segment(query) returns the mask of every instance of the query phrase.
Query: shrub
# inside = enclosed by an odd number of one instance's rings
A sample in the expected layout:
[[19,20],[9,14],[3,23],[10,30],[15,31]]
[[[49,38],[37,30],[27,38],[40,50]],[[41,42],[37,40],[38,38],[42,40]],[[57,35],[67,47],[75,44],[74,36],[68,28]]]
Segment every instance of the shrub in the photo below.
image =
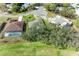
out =
[[75,9],[67,8],[63,8],[63,9],[60,13],[62,16],[73,19],[74,18],[75,19],[76,18]]
[[[76,46],[78,41],[79,41],[78,38],[76,38],[74,34],[71,30],[64,28],[60,28],[59,26],[52,24],[50,24],[46,22],[45,23],[43,19],[43,22],[34,24],[29,30],[30,31],[26,31],[26,33],[24,33],[22,37],[24,37],[22,38],[28,41],[32,41],[30,42],[35,41],[40,41],[47,44],[51,44],[57,46],[55,47],[64,48],[62,49],[72,46],[70,47],[75,46]],[[76,44],[75,45],[75,43],[76,43]],[[79,45],[78,44],[78,46],[79,46]]]
[[69,18],[73,19],[71,18],[76,18],[78,16],[74,13],[76,12],[74,6],[73,8],[70,4],[66,3],[62,4],[59,3],[55,4],[57,3],[53,3],[49,4],[46,4],[45,6],[46,10],[47,10],[51,12],[58,14],[60,14],[65,17]]
[[54,3],[50,4],[46,4],[45,7],[48,11],[53,11],[54,13],[55,9],[56,11],[57,5]]
[[13,3],[12,5],[11,12],[22,13],[20,12],[25,12],[31,10],[35,10],[35,5],[33,4],[29,4],[27,7],[23,5],[26,3]]
[[36,19],[35,18],[33,14],[31,14],[23,16],[23,20],[26,22],[32,21]]
[[22,12],[21,9],[21,8],[24,3],[13,3],[12,8],[12,12]]
[[3,22],[0,26],[0,32],[3,30],[6,24],[6,22]]

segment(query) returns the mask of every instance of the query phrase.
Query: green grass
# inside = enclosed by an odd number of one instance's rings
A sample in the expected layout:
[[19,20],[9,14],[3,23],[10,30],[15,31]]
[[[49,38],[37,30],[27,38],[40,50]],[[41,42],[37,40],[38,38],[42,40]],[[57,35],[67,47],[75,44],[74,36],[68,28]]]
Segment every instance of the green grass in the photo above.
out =
[[76,20],[72,20],[73,24],[77,27],[79,28],[79,19],[74,19]]
[[35,16],[32,14],[27,15],[23,16],[23,19],[26,23],[28,21],[29,22],[35,20]]
[[11,44],[0,44],[0,55],[3,56],[54,56],[67,55],[71,55],[75,53],[76,52],[72,49],[67,49],[61,50],[57,48],[54,47],[54,46],[43,44],[45,43],[35,42],[30,42],[32,43],[28,42],[19,42],[21,43]]
[[56,14],[52,12],[49,12],[48,10],[48,17],[52,17],[56,16]]
[[10,16],[0,16],[0,23],[3,23],[4,22],[9,18],[17,19],[18,17],[14,15],[15,16],[12,15],[8,15]]
[[5,22],[7,18],[5,17],[0,17],[0,23],[1,23]]

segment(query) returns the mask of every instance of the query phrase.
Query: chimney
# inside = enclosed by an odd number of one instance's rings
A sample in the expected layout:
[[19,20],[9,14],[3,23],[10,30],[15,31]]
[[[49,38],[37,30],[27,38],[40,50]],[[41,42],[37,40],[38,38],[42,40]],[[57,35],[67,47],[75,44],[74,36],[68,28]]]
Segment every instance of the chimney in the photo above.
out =
[[19,22],[22,21],[22,16],[19,16],[18,20]]

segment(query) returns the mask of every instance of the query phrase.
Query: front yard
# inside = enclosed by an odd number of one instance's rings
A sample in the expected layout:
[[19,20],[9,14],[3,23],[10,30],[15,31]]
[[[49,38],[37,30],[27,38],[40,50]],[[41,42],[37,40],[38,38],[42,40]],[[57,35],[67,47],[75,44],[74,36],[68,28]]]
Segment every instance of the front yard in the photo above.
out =
[[11,15],[7,16],[8,15],[4,16],[0,16],[0,24],[6,21],[7,21],[8,17],[9,18],[17,19],[18,17],[14,15],[15,16]]
[[43,44],[45,43],[37,42],[33,42],[21,41],[23,42],[18,42],[14,44],[15,43],[8,43],[4,44],[6,43],[0,44],[0,55],[3,56],[60,56],[60,55],[64,56],[65,54],[65,56],[70,55],[74,55],[76,53],[75,49],[70,48],[66,49],[62,50],[64,49],[59,49],[54,47],[54,46]]
[[72,20],[74,26],[75,25],[78,29],[79,27],[79,19],[74,19],[76,20]]

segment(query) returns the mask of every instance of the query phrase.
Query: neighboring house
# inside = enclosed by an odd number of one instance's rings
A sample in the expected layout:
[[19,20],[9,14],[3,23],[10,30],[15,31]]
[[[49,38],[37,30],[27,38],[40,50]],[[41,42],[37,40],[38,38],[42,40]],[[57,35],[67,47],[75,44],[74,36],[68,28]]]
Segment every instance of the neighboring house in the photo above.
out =
[[58,15],[54,17],[49,19],[49,22],[54,24],[59,25],[59,26],[68,28],[72,26],[72,22],[70,21],[68,20],[70,19],[67,19],[64,17]]
[[[17,20],[9,20],[5,26],[4,31],[3,29],[4,35],[3,33],[4,37],[17,37],[22,35],[23,29],[23,23],[24,25],[23,21],[22,21],[19,19]],[[20,18],[22,17],[18,17]]]
[[26,8],[32,4],[33,3],[24,3],[21,8],[23,9]]
[[55,11],[55,13],[58,13],[62,11],[64,7],[57,7]]

